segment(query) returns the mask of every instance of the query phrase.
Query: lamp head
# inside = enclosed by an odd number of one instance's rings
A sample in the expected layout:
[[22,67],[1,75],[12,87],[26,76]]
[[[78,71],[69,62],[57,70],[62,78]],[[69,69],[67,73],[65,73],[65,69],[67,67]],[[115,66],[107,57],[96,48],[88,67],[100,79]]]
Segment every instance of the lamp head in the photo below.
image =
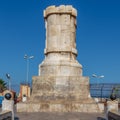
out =
[[33,56],[28,57],[31,59],[32,59],[35,57]]
[[28,57],[26,53],[24,56],[24,59],[28,59],[26,58]]
[[92,74],[92,77],[97,77],[97,75],[96,74]]
[[9,80],[10,78],[10,74],[6,73],[6,76]]
[[104,78],[104,75],[100,75],[102,76],[99,76],[99,78]]

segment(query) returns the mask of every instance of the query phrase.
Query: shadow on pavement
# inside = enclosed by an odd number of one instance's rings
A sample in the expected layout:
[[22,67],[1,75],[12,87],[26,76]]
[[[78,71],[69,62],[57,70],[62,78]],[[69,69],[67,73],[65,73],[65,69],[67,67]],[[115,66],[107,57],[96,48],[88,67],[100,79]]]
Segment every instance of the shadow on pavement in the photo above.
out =
[[14,120],[21,120],[17,117],[15,117]]
[[106,120],[106,119],[101,117],[97,117],[97,120]]

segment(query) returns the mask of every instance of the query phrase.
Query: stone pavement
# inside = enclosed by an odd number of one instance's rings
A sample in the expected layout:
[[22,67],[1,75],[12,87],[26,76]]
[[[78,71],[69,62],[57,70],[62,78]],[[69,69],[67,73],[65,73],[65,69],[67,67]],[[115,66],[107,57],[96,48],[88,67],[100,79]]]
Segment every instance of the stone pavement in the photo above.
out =
[[74,112],[70,113],[72,112],[64,113],[49,113],[43,112],[39,112],[37,113],[17,113],[16,115],[16,119],[14,120],[105,120],[104,117],[105,119],[105,115],[101,113],[72,113]]

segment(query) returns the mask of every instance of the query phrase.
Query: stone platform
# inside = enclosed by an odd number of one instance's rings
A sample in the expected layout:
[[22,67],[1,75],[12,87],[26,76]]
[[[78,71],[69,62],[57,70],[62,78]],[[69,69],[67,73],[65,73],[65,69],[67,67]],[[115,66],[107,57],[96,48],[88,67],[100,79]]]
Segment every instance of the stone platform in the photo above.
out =
[[19,103],[17,104],[17,108],[20,108],[16,110],[18,111],[16,112],[85,112],[89,113],[96,112],[102,112],[104,111],[100,111],[99,106],[98,108],[97,104],[94,103],[94,101],[89,100],[87,104],[87,100],[84,101],[86,102],[78,101],[70,101],[72,102],[68,101],[69,102],[65,101],[67,102],[61,101],[51,101],[47,102],[41,101],[43,102],[39,101],[41,102],[35,102]]
[[97,103],[90,97],[89,92],[89,86],[88,84],[89,80],[87,77],[73,76],[69,76],[69,78],[64,76],[65,77],[57,76],[51,76],[47,77],[43,76],[34,76],[33,79],[33,91],[30,100],[25,103],[20,103],[17,105],[18,111],[19,112],[59,112],[101,112]]
[[[76,112],[72,113],[74,112],[63,113],[59,113],[55,112],[56,113],[44,112],[35,112],[33,113],[17,113],[16,116],[21,120],[106,120],[105,117],[105,115],[100,113],[80,113]],[[17,118],[16,120],[18,120]]]

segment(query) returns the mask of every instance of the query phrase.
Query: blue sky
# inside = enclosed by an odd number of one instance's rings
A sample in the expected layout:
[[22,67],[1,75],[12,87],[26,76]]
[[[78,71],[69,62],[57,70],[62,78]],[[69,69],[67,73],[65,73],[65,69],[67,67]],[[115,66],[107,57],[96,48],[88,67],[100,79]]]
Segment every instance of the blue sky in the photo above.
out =
[[27,54],[28,56],[35,55],[34,59],[30,59],[29,80],[30,82],[33,75],[38,75],[38,65],[42,62],[44,58],[45,36],[45,28],[43,16],[43,11],[47,6],[51,5],[55,5],[57,6],[63,4],[68,5],[72,5],[78,10],[77,23],[77,39],[76,37],[78,54],[77,60],[83,65],[83,76],[90,76],[90,82],[95,82],[96,84],[96,79],[91,77],[93,73],[97,74],[98,76],[102,75],[106,76],[102,79],[99,79],[99,82],[112,83],[120,83],[120,24],[120,1],[118,0],[59,0],[0,0],[0,59],[0,78],[1,78],[7,81],[5,74],[10,72],[12,84],[18,84],[26,80],[26,62],[24,59],[24,54]]

